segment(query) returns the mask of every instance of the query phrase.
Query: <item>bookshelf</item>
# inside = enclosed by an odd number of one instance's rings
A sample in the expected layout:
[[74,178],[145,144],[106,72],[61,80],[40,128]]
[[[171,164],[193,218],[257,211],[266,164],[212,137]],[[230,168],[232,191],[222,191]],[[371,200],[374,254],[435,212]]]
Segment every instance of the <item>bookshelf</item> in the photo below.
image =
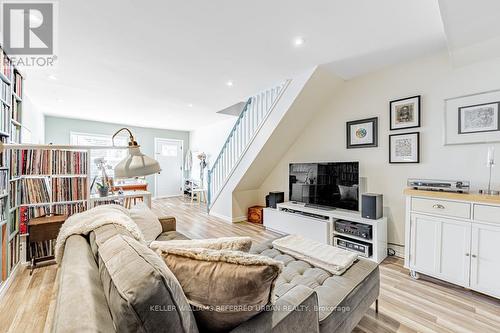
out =
[[[13,274],[20,258],[20,237],[14,224],[16,220],[12,218],[10,206],[11,201],[10,194],[11,173],[10,172],[10,152],[4,152],[0,154],[0,292],[8,283],[9,277]],[[21,139],[22,101],[23,78],[21,74],[13,65],[11,61],[0,46],[0,141],[4,143],[20,143]]]
[[54,241],[50,240],[39,242],[30,241],[28,221],[32,219],[50,214],[61,214],[69,216],[87,209],[89,200],[90,166],[89,151],[76,149],[58,149],[45,148],[41,149],[23,149],[13,150],[11,154],[10,208],[12,225],[16,226],[16,230],[22,238],[24,245],[21,257],[29,261],[34,258],[53,256]]

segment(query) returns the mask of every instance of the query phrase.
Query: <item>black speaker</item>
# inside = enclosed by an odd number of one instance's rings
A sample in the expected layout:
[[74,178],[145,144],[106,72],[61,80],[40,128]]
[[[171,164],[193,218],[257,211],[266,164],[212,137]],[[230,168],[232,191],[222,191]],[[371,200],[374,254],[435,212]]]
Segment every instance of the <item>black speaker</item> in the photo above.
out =
[[383,194],[366,193],[362,195],[362,205],[361,209],[363,218],[372,219],[379,219],[383,217]]
[[268,196],[266,196],[266,206],[272,208],[277,208],[276,204],[284,202],[284,192],[270,192]]

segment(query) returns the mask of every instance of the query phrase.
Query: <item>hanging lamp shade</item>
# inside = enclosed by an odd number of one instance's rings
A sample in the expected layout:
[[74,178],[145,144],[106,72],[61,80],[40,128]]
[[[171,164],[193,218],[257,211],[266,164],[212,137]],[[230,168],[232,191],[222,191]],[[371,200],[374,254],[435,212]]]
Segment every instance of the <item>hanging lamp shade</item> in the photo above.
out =
[[114,167],[114,173],[116,178],[129,178],[140,177],[159,173],[161,170],[160,164],[154,159],[149,157],[141,152],[140,147],[134,138],[131,132],[126,128],[122,128],[113,135],[113,139],[119,133],[124,130],[129,131],[130,137],[128,152],[128,155]]
[[161,172],[161,167],[157,161],[145,155],[141,152],[139,147],[135,147],[131,147],[129,148],[127,157],[121,161],[115,166],[114,171],[116,178],[129,178],[145,176]]

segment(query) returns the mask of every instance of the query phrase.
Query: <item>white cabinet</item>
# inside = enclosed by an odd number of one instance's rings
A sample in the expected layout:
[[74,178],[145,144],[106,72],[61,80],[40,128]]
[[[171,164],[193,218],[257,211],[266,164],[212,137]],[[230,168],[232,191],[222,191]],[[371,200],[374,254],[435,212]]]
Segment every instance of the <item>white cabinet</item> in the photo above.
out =
[[410,269],[433,276],[464,286],[469,285],[471,223],[454,221],[449,219],[439,218],[416,214],[411,217],[411,238]]
[[471,275],[470,284],[472,289],[494,296],[500,297],[500,254],[498,247],[500,244],[500,226],[480,225],[479,224],[472,227],[471,264]]
[[406,236],[405,259],[405,267],[411,270],[412,276],[416,277],[420,273],[434,277],[499,298],[500,297],[500,196],[497,203],[492,202],[492,197],[485,197],[486,202],[481,202],[482,196],[466,194],[451,196],[445,193],[440,197],[434,192],[407,190]]

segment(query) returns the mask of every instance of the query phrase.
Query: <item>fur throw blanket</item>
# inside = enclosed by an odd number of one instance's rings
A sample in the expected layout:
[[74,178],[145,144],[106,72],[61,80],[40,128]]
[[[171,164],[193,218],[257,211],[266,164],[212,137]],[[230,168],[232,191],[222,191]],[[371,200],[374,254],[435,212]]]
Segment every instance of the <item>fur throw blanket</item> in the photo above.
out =
[[304,238],[298,235],[290,235],[273,241],[273,246],[278,250],[294,257],[300,260],[307,262],[312,265],[323,269],[335,275],[342,275],[357,259],[358,255],[352,252]]
[[131,218],[127,209],[119,205],[101,205],[84,212],[73,215],[67,219],[63,225],[62,225],[55,244],[55,259],[59,266],[63,258],[65,243],[70,236],[77,234],[82,235],[86,235],[95,229],[104,225],[110,224],[114,224],[122,226],[132,234],[136,240],[144,242],[144,237],[141,231],[135,222]]

